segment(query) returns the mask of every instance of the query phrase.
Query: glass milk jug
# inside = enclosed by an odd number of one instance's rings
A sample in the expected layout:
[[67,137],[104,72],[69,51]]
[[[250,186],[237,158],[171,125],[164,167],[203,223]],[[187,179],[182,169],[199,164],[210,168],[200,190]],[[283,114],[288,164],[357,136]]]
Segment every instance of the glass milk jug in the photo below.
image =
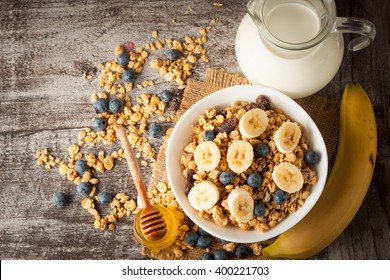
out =
[[376,34],[375,27],[371,22],[357,18],[348,18],[336,17],[336,8],[334,0],[251,0],[247,5],[247,13],[240,24],[236,37],[236,56],[242,72],[249,81],[255,84],[260,84],[274,88],[294,98],[301,98],[315,93],[328,84],[338,71],[344,54],[344,42],[342,33],[356,33],[360,36],[350,41],[348,47],[350,51],[360,50],[368,46],[374,39]]

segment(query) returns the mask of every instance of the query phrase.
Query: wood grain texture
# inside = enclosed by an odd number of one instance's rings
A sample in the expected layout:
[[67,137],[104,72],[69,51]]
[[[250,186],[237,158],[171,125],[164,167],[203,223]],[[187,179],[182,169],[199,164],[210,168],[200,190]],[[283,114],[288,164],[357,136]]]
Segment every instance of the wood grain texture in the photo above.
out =
[[[152,41],[152,31],[157,29],[160,38],[171,38],[183,39],[186,35],[197,36],[200,27],[207,26],[212,18],[219,17],[219,22],[212,28],[206,45],[211,63],[198,63],[191,78],[203,79],[207,67],[223,67],[229,72],[240,72],[235,56],[234,45],[235,33],[244,14],[246,1],[222,0],[223,7],[214,7],[210,0],[174,1],[163,0],[153,1],[41,0],[10,1],[2,0],[0,6],[0,158],[0,259],[142,259],[139,246],[132,238],[132,216],[122,219],[114,232],[94,230],[92,216],[82,209],[73,184],[60,176],[56,170],[46,171],[35,164],[35,152],[39,149],[48,147],[55,155],[66,157],[68,144],[77,142],[77,135],[80,130],[89,126],[94,113],[89,100],[91,93],[97,91],[97,79],[89,80],[80,78],[83,72],[97,73],[97,64],[112,59],[114,46],[129,39],[139,45]],[[359,211],[353,221],[338,239],[314,258],[319,259],[390,259],[390,160],[390,119],[389,115],[390,67],[390,29],[387,12],[390,8],[390,1],[337,0],[338,15],[362,17],[373,21],[378,31],[377,37],[372,46],[356,53],[346,51],[340,70],[328,86],[317,94],[340,101],[344,84],[351,80],[362,83],[372,100],[378,124],[378,156],[373,180],[369,191]],[[101,189],[118,192],[125,191],[135,197],[134,186],[123,160],[114,169],[99,176]],[[149,90],[153,93],[176,86],[166,82],[146,66],[138,80],[153,79],[157,84]],[[73,199],[69,206],[59,208],[52,205],[52,194],[59,191],[64,191],[72,195]],[[83,148],[87,151],[118,149],[117,145]],[[142,167],[145,183],[150,181],[150,167]],[[156,140],[151,143],[158,149],[162,140]],[[352,37],[346,34],[346,42]],[[103,207],[103,213],[109,210]]]

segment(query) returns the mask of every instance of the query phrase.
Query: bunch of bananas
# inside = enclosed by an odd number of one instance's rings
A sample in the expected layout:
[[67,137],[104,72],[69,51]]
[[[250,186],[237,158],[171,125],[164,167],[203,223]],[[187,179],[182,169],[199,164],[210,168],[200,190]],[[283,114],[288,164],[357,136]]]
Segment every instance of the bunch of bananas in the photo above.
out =
[[341,102],[340,113],[340,135],[337,153],[333,168],[321,196],[310,212],[295,226],[278,237],[275,242],[263,249],[263,256],[270,258],[284,257],[294,259],[302,259],[307,258],[321,251],[334,241],[350,223],[360,206],[366,194],[373,175],[377,151],[377,131],[373,108],[369,98],[360,84],[350,82],[346,85]]

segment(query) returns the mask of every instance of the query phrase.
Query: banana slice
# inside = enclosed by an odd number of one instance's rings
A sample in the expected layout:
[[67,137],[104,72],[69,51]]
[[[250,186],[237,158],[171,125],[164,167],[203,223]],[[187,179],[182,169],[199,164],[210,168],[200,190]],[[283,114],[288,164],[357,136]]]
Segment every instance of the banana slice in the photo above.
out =
[[233,142],[228,149],[227,154],[227,162],[230,169],[234,172],[239,174],[245,171],[249,168],[252,163],[254,156],[253,148],[251,144],[248,142],[242,140],[238,140],[240,141]]
[[293,151],[298,143],[301,136],[301,131],[299,127],[296,123],[291,122],[287,122],[282,124],[276,132],[274,138],[277,149],[282,153],[289,153]]
[[252,139],[250,138],[255,138],[259,136],[266,130],[268,123],[268,119],[267,115],[265,111],[258,108],[257,108],[250,110],[244,114],[241,118],[239,122],[239,130],[243,138]]
[[276,166],[273,171],[272,176],[273,180],[278,187],[282,190],[288,193],[293,193],[298,191],[302,188],[304,181],[303,176],[300,170],[296,166],[292,164],[287,162],[283,162]]
[[230,212],[238,222],[248,222],[253,217],[254,201],[250,194],[244,189],[237,188],[233,190],[232,190],[228,196],[227,203],[228,201],[228,207]]
[[207,210],[211,208],[216,204],[219,199],[219,192],[217,187],[212,182],[208,181],[204,181],[194,186],[190,191],[188,195],[188,200],[190,205],[195,209],[199,211],[203,210]]
[[219,164],[219,163],[221,156],[220,151],[218,147],[215,143],[211,141],[206,141],[208,142],[203,142],[198,145],[195,150],[194,155],[194,159],[199,171],[211,171],[215,169]]

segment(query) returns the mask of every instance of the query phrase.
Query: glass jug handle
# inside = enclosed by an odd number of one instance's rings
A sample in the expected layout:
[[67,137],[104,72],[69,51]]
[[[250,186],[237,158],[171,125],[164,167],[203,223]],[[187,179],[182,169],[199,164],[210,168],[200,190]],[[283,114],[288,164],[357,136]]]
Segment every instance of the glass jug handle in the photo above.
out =
[[332,32],[349,33],[353,33],[362,35],[351,40],[348,45],[348,49],[351,51],[357,51],[365,48],[370,45],[375,38],[376,34],[376,29],[373,23],[369,21],[360,18],[348,17],[349,18],[343,17],[337,17]]

